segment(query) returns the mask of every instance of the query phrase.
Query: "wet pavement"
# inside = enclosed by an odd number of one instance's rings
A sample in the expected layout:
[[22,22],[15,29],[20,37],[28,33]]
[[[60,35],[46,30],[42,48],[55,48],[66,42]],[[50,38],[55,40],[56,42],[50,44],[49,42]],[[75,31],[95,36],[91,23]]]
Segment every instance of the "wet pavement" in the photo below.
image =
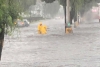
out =
[[20,36],[15,36],[14,34],[13,38],[12,38],[5,36],[5,41],[3,50],[2,55],[2,60],[0,63],[0,67],[100,67],[100,35],[100,23],[98,22],[84,22],[80,23],[80,24],[77,28],[73,28],[73,33],[69,34],[65,34],[64,25],[64,21],[62,20],[58,20],[52,19],[54,20],[47,20],[42,22],[48,26],[48,31],[46,35],[41,35],[37,34],[37,27],[38,23],[31,24],[29,27],[21,28],[20,29]]

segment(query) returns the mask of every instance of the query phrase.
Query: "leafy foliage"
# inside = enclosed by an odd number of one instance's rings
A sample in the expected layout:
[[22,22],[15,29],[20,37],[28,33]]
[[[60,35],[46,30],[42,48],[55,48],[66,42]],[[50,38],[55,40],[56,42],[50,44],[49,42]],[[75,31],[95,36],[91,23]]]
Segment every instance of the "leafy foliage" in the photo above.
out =
[[[5,25],[8,25],[6,26],[11,28],[14,26],[13,22],[15,18],[16,20],[19,15],[18,13],[20,13],[20,10],[18,9],[19,7],[18,0],[16,0],[16,3],[15,0],[0,0],[0,29],[3,29],[4,31]],[[2,31],[1,30],[1,32],[2,32]]]
[[41,0],[44,1],[47,3],[51,3],[55,1],[56,0]]
[[20,8],[24,11],[26,11],[31,5],[35,5],[37,0],[21,0],[19,1],[20,5]]

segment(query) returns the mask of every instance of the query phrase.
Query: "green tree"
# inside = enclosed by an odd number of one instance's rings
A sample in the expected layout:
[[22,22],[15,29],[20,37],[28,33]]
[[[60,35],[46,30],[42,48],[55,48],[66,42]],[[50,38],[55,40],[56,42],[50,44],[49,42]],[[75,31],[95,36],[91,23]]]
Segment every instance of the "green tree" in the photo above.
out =
[[44,1],[47,3],[51,3],[55,1],[56,0],[41,0]]
[[36,0],[19,0],[21,9],[24,11],[26,11],[28,9],[30,9],[28,8],[32,5],[35,5],[36,4]]
[[[77,18],[77,12],[79,12],[83,15],[85,11],[89,10],[93,5],[96,5],[96,3],[100,2],[100,0],[70,0],[70,5],[71,9],[70,14],[70,23],[72,23],[72,19],[74,18],[76,22]],[[65,7],[67,4],[65,6],[65,1],[68,1],[66,0],[58,0],[61,5],[65,8]],[[49,2],[49,0],[43,0],[41,1],[45,1],[46,3],[51,3],[56,0],[52,0]],[[87,7],[88,7],[88,8],[87,9]],[[65,10],[64,9],[64,11],[65,11]]]
[[[74,19],[74,21],[77,21],[77,13],[79,13],[80,12],[82,16],[85,12],[86,11],[90,9],[90,8],[98,2],[100,2],[100,0],[69,0],[70,2],[70,8],[71,6],[70,15],[70,24],[72,24],[72,19]],[[62,5],[64,9],[65,17],[66,18],[66,10],[65,9],[67,4],[66,3],[67,0],[58,0],[61,5]],[[56,0],[50,0],[52,1],[46,0],[41,0],[44,1],[47,3],[51,3]],[[66,19],[65,20],[65,25],[66,23]],[[66,29],[66,24],[65,27]],[[89,6],[91,7],[88,7]],[[86,8],[87,7],[89,8]]]
[[[19,0],[0,0],[0,59],[1,61],[2,48],[3,48],[4,36],[5,30],[5,26],[10,27],[11,31],[13,29],[11,28],[15,25],[13,23],[14,19],[17,19],[19,15],[18,13],[20,13],[20,10],[18,9],[19,5],[19,3],[18,5]],[[15,1],[16,1],[16,2],[15,3]]]

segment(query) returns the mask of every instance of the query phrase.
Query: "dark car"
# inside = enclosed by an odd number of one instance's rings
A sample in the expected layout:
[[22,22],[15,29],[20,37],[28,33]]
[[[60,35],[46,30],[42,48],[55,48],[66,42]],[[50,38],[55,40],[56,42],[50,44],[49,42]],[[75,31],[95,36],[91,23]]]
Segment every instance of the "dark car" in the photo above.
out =
[[24,26],[28,26],[27,27],[31,24],[30,23],[27,19],[23,19],[24,25]]

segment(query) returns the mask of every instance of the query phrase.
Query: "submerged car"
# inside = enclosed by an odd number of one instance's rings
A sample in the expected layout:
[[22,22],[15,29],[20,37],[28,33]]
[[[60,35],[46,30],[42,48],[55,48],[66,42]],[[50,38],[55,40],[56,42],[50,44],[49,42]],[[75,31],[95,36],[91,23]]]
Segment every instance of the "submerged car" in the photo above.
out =
[[28,27],[30,23],[27,19],[20,20],[18,19],[15,23],[16,26],[21,27]]
[[28,26],[27,27],[31,24],[30,23],[27,19],[23,19],[24,25],[24,26]]

